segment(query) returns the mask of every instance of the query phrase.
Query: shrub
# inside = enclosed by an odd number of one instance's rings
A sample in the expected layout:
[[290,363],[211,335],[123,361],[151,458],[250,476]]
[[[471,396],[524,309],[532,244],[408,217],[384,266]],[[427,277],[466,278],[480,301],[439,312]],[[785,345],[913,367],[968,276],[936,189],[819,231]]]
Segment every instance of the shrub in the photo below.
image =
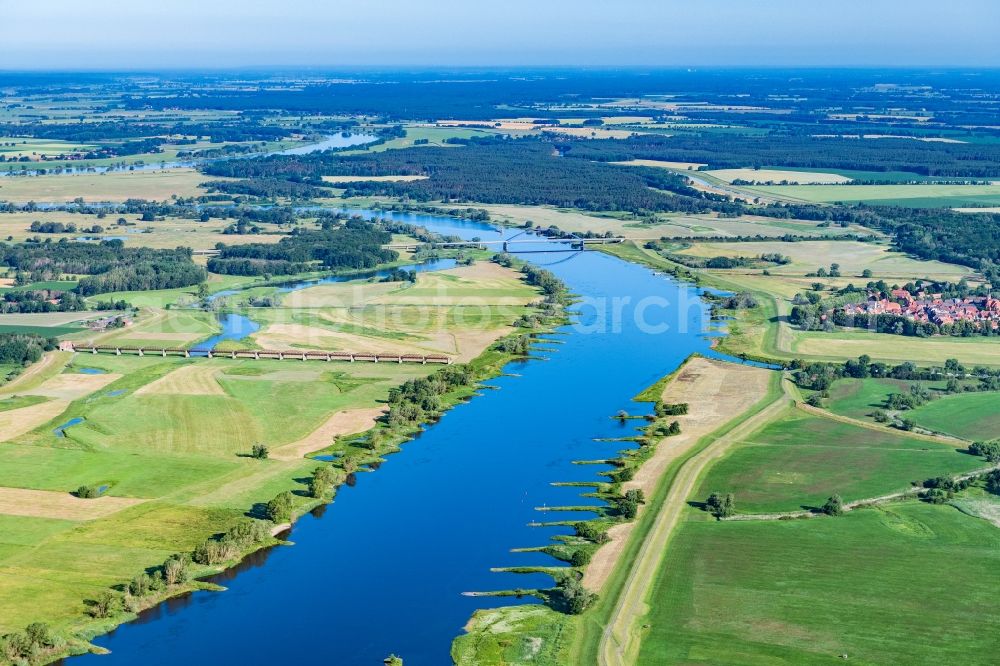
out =
[[87,499],[100,497],[102,493],[101,487],[97,485],[81,485],[74,493],[77,497]]
[[990,441],[983,441],[975,442],[969,446],[969,454],[982,456],[991,462],[1000,462],[1000,440],[994,440]]
[[152,585],[152,580],[147,573],[141,573],[130,581],[127,587],[129,594],[136,597],[142,597],[147,595],[151,591]]
[[587,590],[577,578],[573,576],[567,576],[558,583],[556,589],[557,593],[561,599],[563,608],[567,613],[575,615],[583,613],[596,599],[596,595]]
[[170,586],[186,583],[189,578],[189,567],[190,559],[187,555],[177,554],[170,557],[163,565],[163,571],[164,579],[167,585]]
[[591,522],[579,522],[574,525],[576,535],[594,543],[601,544],[605,543],[609,541],[609,537],[605,531],[601,530],[598,526]]
[[844,510],[843,500],[839,494],[835,494],[828,499],[821,509],[823,513],[832,516],[839,516],[843,514]]
[[96,618],[108,618],[119,612],[121,605],[119,597],[110,591],[107,590],[101,593],[91,606],[90,611],[91,615]]
[[290,491],[284,491],[266,504],[265,514],[268,519],[276,523],[282,523],[290,520],[294,506],[294,498]]
[[310,483],[310,493],[313,498],[319,499],[327,497],[332,490],[336,482],[336,474],[331,466],[323,466],[314,470]]
[[711,494],[705,503],[705,509],[718,519],[726,518],[735,514],[735,499],[733,493],[721,494],[716,492]]
[[620,498],[616,502],[616,506],[620,514],[626,519],[632,520],[637,514],[639,505],[644,503],[644,494],[641,489],[630,489]]
[[674,404],[668,403],[659,403],[656,407],[656,412],[657,416],[684,415],[688,414],[689,408],[689,403],[678,403]]

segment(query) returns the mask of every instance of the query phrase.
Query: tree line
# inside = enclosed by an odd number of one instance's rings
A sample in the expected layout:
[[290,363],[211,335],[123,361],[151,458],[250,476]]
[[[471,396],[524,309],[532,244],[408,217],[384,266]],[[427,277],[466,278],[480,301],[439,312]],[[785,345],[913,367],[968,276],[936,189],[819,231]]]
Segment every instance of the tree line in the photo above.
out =
[[391,234],[378,228],[373,223],[358,219],[351,219],[338,226],[331,222],[325,223],[320,231],[298,228],[275,244],[256,243],[237,245],[218,245],[220,254],[208,261],[208,269],[215,273],[244,275],[291,274],[311,269],[367,269],[393,261],[399,256],[397,252],[380,247],[391,241]]
[[61,241],[57,243],[37,244],[0,244],[0,255],[4,264],[29,275],[31,281],[49,280],[68,273],[85,275],[74,290],[77,294],[85,296],[109,292],[166,289],[190,286],[204,281],[207,275],[204,269],[194,264],[190,248],[180,248],[172,250],[144,248],[128,248],[119,240],[107,240],[96,244]]

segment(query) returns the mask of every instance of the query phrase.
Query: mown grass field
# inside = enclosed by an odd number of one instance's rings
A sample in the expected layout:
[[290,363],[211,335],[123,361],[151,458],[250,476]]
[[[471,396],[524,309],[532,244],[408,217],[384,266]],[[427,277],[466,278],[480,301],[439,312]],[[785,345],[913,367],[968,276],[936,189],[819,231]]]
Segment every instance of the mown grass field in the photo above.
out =
[[693,500],[703,500],[712,492],[735,492],[738,512],[751,513],[791,511],[820,506],[833,494],[839,494],[847,501],[865,499],[903,490],[930,477],[965,472],[984,466],[981,459],[958,451],[954,446],[904,436],[888,430],[863,427],[793,410],[743,441],[710,469],[702,480]]
[[[172,249],[178,247],[189,247],[193,249],[212,249],[217,243],[236,244],[251,242],[276,242],[282,238],[282,234],[266,233],[250,235],[226,235],[221,232],[233,221],[214,218],[207,222],[190,219],[171,217],[149,222],[142,222],[137,215],[107,215],[103,219],[94,214],[82,214],[63,211],[37,211],[30,213],[19,212],[0,214],[0,239],[10,238],[18,242],[31,238],[51,239],[52,243],[64,239],[74,240],[82,237],[109,238],[119,238],[129,247],[149,247],[161,249]],[[30,232],[30,224],[35,221],[44,223],[53,222],[75,225],[78,231],[70,233],[49,234]],[[102,227],[103,231],[97,234],[81,231],[85,229],[90,229],[95,225]],[[77,176],[53,176],[49,178],[70,179],[71,185]],[[117,221],[120,216],[128,222],[128,226],[118,226]],[[7,181],[16,179],[4,178],[0,185]],[[4,190],[0,189],[0,199]]]
[[[440,365],[302,362],[270,360],[195,359],[56,353],[36,377],[0,390],[0,413],[12,434],[0,443],[0,488],[47,491],[44,517],[23,517],[11,503],[25,493],[0,494],[0,634],[20,630],[33,621],[48,621],[57,632],[71,632],[87,626],[87,601],[178,552],[186,552],[283,491],[294,491],[300,508],[310,503],[305,482],[319,462],[295,455],[256,460],[247,455],[257,442],[271,449],[308,442],[301,455],[332,445],[337,436],[355,433],[330,430],[331,417],[356,409],[378,416],[392,386],[435,372]],[[453,271],[419,281],[405,302],[396,302],[409,326],[443,325],[442,336],[455,333],[453,311],[459,302],[510,303],[509,320],[481,319],[492,335],[508,326],[538,294],[512,272],[490,265]],[[165,307],[189,296],[193,289],[118,294],[146,308],[134,325],[111,333],[116,342],[154,342],[215,332],[213,313]],[[58,511],[61,502],[82,485],[105,486],[108,498],[133,500],[88,516],[86,500],[72,516]],[[251,278],[218,278],[209,285],[214,290],[255,283]],[[478,356],[494,337],[469,339],[466,353]],[[405,350],[420,350],[405,334],[391,341]],[[395,283],[374,295],[408,290]],[[285,315],[314,313],[312,309],[290,309]],[[326,321],[329,328],[348,327],[349,322]],[[260,309],[272,314],[282,308]]]
[[[47,519],[15,519],[4,515],[0,504],[0,524],[17,523],[17,531],[0,539],[0,631],[14,631],[35,620],[47,620],[59,629],[77,626],[83,617],[86,599],[179,551],[185,551],[282,490],[304,491],[302,481],[317,463],[305,459],[257,461],[243,456],[256,441],[273,447],[309,433],[337,409],[377,404],[398,381],[432,371],[424,366],[368,366],[344,364],[335,369],[323,365],[309,373],[277,361],[258,362],[252,375],[241,372],[251,362],[134,358],[97,355],[80,359],[86,366],[120,374],[121,378],[100,390],[74,400],[62,414],[10,442],[0,444],[0,486],[68,493],[81,485],[107,485],[110,496],[148,499],[144,503],[96,520],[54,521]],[[140,389],[176,371],[197,364],[213,366],[220,395],[188,394],[184,382],[175,383],[166,394],[136,395]],[[60,439],[53,430],[73,417],[84,418]]]
[[662,237],[737,236],[753,236],[778,237],[788,234],[807,236],[842,235],[852,233],[871,233],[866,229],[855,226],[844,228],[837,226],[819,227],[817,222],[804,220],[781,220],[748,215],[735,218],[721,218],[711,214],[693,215],[670,213],[657,214],[654,220],[638,219],[626,213],[597,214],[543,206],[493,205],[476,204],[476,208],[487,209],[493,218],[518,227],[529,221],[536,226],[547,227],[554,225],[562,230],[577,233],[593,232],[602,234],[609,232],[616,236],[641,240],[658,239]]
[[648,599],[650,608],[638,663],[642,666],[667,663],[826,664],[953,663],[988,664],[995,661],[995,636],[1000,627],[1000,605],[994,592],[1000,565],[1000,531],[985,521],[960,515],[953,507],[909,503],[855,511],[842,517],[800,521],[716,522],[691,521],[683,525],[670,544]]
[[891,393],[909,393],[911,386],[916,383],[932,391],[942,391],[946,382],[914,382],[890,379],[874,378],[863,379],[845,378],[836,381],[829,390],[830,396],[826,406],[833,413],[856,419],[866,419],[876,410],[884,408],[885,401]]
[[528,303],[537,300],[537,293],[523,282],[517,273],[494,264],[482,263],[444,271],[419,273],[414,283],[381,283],[364,280],[314,286],[282,297],[281,307],[255,309],[249,314],[262,324],[262,329],[250,336],[252,343],[267,349],[315,349],[363,352],[448,354],[467,362],[492,341],[509,331]]
[[174,195],[181,197],[196,197],[206,193],[198,185],[209,179],[193,169],[179,168],[160,171],[117,172],[101,174],[56,175],[3,178],[0,182],[0,201],[9,201],[14,203],[41,202],[66,202],[81,197],[87,202],[120,202],[131,198],[163,201]]
[[743,169],[718,169],[705,172],[728,183],[738,180],[761,184],[770,182],[779,183],[787,181],[787,184],[838,184],[850,182],[851,178],[838,174],[822,171],[767,169],[759,169],[745,168]]
[[886,245],[853,241],[838,241],[819,240],[790,243],[778,241],[745,243],[697,243],[680,253],[699,257],[738,256],[752,257],[765,253],[779,253],[791,258],[791,263],[770,267],[769,271],[772,275],[801,277],[822,267],[827,270],[833,262],[839,264],[841,273],[847,278],[854,278],[855,283],[863,284],[858,276],[866,269],[871,269],[876,277],[885,278],[913,279],[924,277],[940,278],[956,281],[963,275],[972,275],[972,270],[967,267],[940,262],[919,260],[892,250]]
[[920,364],[933,364],[942,365],[948,358],[956,358],[968,366],[980,365],[995,366],[1000,365],[1000,339],[979,337],[962,338],[943,336],[928,338],[917,338],[855,330],[840,330],[832,332],[808,331],[789,329],[791,356],[821,360],[841,360],[867,354],[874,359],[896,363],[910,361]]
[[850,203],[861,202],[874,204],[922,207],[941,207],[971,205],[1000,205],[1000,184],[982,185],[961,185],[929,183],[925,184],[856,185],[784,185],[747,187],[746,190],[791,201],[798,201],[814,203],[828,203],[841,202]]
[[978,392],[952,395],[926,403],[906,415],[921,426],[936,431],[971,440],[1000,439],[1000,392]]

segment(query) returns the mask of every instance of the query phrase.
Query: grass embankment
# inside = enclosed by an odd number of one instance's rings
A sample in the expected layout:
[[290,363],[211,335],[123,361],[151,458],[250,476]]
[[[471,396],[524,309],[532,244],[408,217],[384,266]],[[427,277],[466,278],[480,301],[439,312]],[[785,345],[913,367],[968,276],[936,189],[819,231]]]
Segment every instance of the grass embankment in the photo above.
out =
[[[653,490],[646,494],[646,502],[634,523],[621,523],[619,519],[601,517],[589,522],[599,530],[628,527],[627,537],[601,547],[614,550],[619,566],[610,568],[594,606],[581,615],[567,615],[548,608],[512,607],[477,611],[467,627],[468,633],[457,638],[452,648],[452,656],[458,664],[492,664],[515,663],[525,660],[541,664],[596,663],[600,638],[612,615],[631,568],[624,564],[633,562],[655,523],[668,492],[681,467],[694,456],[733,429],[743,420],[759,412],[767,402],[780,395],[775,372],[765,398],[742,416],[731,420],[731,411],[721,417],[722,427],[688,445],[672,437],[664,439],[654,446],[642,446],[646,451],[630,460],[623,469],[630,469],[638,476],[647,470],[642,464],[654,465],[659,451],[671,452],[651,481]],[[664,399],[664,389],[684,374],[683,367],[640,393],[635,399],[641,401],[660,401]],[[602,494],[609,498],[617,496],[625,488],[634,485],[630,474],[625,481],[604,489]],[[693,420],[700,418],[696,405],[692,405],[692,432],[698,432]],[[684,451],[678,455],[671,454],[675,444]],[[685,420],[683,416],[668,416],[665,420]],[[697,359],[701,363],[718,363]],[[675,388],[684,391],[679,383]],[[599,549],[598,559],[604,554]]]

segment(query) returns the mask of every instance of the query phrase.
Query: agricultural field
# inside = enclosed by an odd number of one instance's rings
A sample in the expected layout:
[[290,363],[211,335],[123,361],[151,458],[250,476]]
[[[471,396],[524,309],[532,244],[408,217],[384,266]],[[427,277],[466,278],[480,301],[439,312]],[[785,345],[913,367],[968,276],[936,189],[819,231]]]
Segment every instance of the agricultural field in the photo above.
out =
[[768,183],[782,183],[802,185],[831,184],[841,184],[851,182],[851,178],[839,174],[826,172],[770,169],[719,169],[702,172],[729,183],[738,180],[759,184]]
[[821,227],[814,221],[770,218],[748,215],[735,218],[726,218],[711,214],[684,215],[673,213],[661,213],[649,218],[640,218],[624,213],[597,214],[551,207],[486,204],[476,204],[476,208],[486,209],[493,219],[504,224],[521,226],[528,222],[544,228],[554,225],[561,230],[573,233],[607,233],[635,240],[655,240],[663,237],[680,238],[714,236],[750,236],[779,237],[789,234],[805,236],[817,236],[873,233],[868,229],[854,225],[847,228],[836,226]]
[[855,330],[840,330],[831,332],[813,331],[803,331],[787,327],[787,351],[790,356],[821,360],[841,360],[867,354],[877,360],[892,362],[911,361],[920,364],[930,364],[943,365],[948,358],[955,358],[968,365],[983,365],[995,367],[1000,364],[1000,340],[994,337],[961,337],[939,336],[928,338],[917,338]]
[[82,152],[92,149],[93,145],[46,139],[39,139],[28,137],[2,137],[0,141],[0,156],[7,159],[27,157],[33,161],[43,157],[55,156],[69,152]]
[[[177,247],[189,247],[195,250],[213,249],[220,242],[228,244],[277,242],[284,235],[276,233],[247,234],[243,235],[223,234],[223,230],[233,221],[214,218],[206,222],[186,218],[168,217],[151,222],[142,222],[139,215],[107,215],[102,218],[95,214],[83,214],[61,211],[38,211],[31,213],[23,212],[0,214],[0,239],[16,242],[22,242],[30,238],[50,239],[53,243],[65,238],[72,240],[83,239],[120,239],[127,246],[139,246],[160,249],[169,249]],[[30,231],[30,224],[36,221],[43,223],[53,222],[75,225],[78,231],[71,233],[39,233]],[[95,225],[102,227],[104,231],[98,234],[81,231]],[[128,223],[122,226],[117,223],[118,218],[124,218]]]
[[487,129],[441,126],[443,127],[428,126],[420,124],[410,124],[405,127],[406,136],[401,138],[394,138],[384,143],[356,150],[344,151],[342,155],[351,155],[420,146],[451,147],[459,147],[458,144],[447,143],[446,139],[455,138],[466,139],[476,137],[486,137],[496,133]]
[[173,197],[196,197],[206,193],[199,185],[210,179],[189,167],[157,171],[112,172],[101,174],[84,174],[45,176],[7,177],[0,179],[0,200],[16,203],[41,202],[69,202],[81,197],[88,203],[102,202],[122,202],[131,198],[164,201]]
[[[0,632],[15,631],[38,619],[48,621],[56,631],[81,628],[89,599],[177,552],[189,551],[285,489],[307,496],[303,482],[318,464],[307,457],[332,445],[337,438],[369,429],[384,412],[389,390],[406,380],[426,376],[440,366],[380,363],[296,364],[274,360],[195,359],[56,353],[37,365],[40,371],[0,388],[0,588]],[[426,351],[414,331],[419,329],[465,359],[478,356],[538,295],[512,271],[489,263],[421,276],[416,284],[358,282],[316,286],[297,292],[287,316],[324,318],[321,326],[349,346],[367,338],[385,337],[398,351]],[[117,343],[180,344],[214,333],[216,326],[212,312],[164,307],[178,299],[177,290],[147,293],[149,301],[136,323],[107,336]],[[369,330],[368,308],[386,308],[398,315],[405,334]],[[105,489],[97,500],[78,499],[70,493],[83,485]],[[265,443],[275,454],[266,461],[248,456],[252,443]],[[231,277],[215,287],[234,286],[254,279]],[[258,309],[266,323],[279,309]]]
[[851,512],[843,517],[795,521],[706,522],[689,520],[676,532],[650,591],[638,664],[689,663],[762,663],[833,664],[845,659],[858,663],[991,663],[995,631],[1000,628],[1000,612],[992,593],[1000,558],[1000,532],[987,521],[961,515],[954,507],[908,503]]
[[908,280],[925,277],[955,281],[964,276],[971,276],[973,271],[965,266],[916,259],[890,249],[887,245],[854,241],[836,241],[819,240],[791,243],[773,241],[746,243],[697,243],[679,253],[708,258],[723,256],[755,256],[765,253],[777,253],[790,257],[792,261],[788,264],[769,267],[771,275],[801,277],[820,268],[828,269],[832,263],[838,263],[845,279],[857,281],[863,270],[870,269],[877,278],[888,280]]
[[905,414],[923,428],[970,440],[1000,439],[1000,392],[977,392],[945,396],[927,403]]
[[249,336],[253,344],[266,349],[318,349],[395,354],[410,352],[454,355],[465,362],[474,358],[492,341],[511,331],[510,324],[521,315],[526,304],[537,299],[536,293],[520,281],[512,271],[487,263],[479,263],[473,266],[418,274],[414,285],[358,281],[312,287],[293,293],[282,301],[282,307],[256,310],[250,315],[263,324],[261,330]]
[[995,182],[989,185],[913,184],[867,185],[787,185],[745,187],[746,191],[793,202],[824,203],[844,202],[923,207],[994,206],[1000,204],[1000,184]]
[[855,425],[825,416],[796,410],[788,413],[747,438],[710,469],[695,494],[695,498],[703,499],[713,492],[736,492],[737,511],[749,513],[792,511],[821,506],[832,494],[840,494],[847,502],[876,497],[903,490],[928,478],[971,471],[983,466],[983,460],[957,450],[954,443],[940,442],[898,434],[886,428]]
[[614,163],[625,166],[636,166],[660,168],[677,171],[696,171],[703,167],[707,166],[707,164],[695,162],[683,162],[659,160],[641,159],[637,159]]
[[836,380],[829,390],[830,396],[826,406],[832,413],[855,419],[867,419],[875,410],[883,409],[886,400],[892,393],[909,393],[911,385],[918,384],[927,389],[934,395],[936,391],[943,395],[946,382],[916,382],[882,378],[868,378],[864,379],[844,378]]

